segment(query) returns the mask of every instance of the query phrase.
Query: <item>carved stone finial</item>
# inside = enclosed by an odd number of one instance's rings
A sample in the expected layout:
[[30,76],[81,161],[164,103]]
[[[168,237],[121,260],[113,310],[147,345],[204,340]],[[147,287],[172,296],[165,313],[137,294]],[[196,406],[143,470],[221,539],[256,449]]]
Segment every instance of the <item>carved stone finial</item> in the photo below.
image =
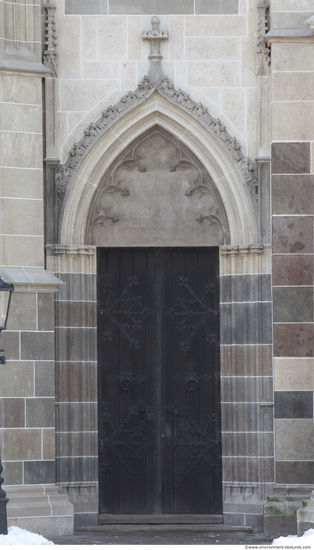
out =
[[160,22],[158,17],[154,16],[151,21],[152,27],[152,31],[142,31],[142,40],[150,40],[150,48],[151,52],[149,56],[150,62],[151,60],[148,76],[152,82],[156,83],[163,79],[164,75],[160,63],[163,56],[160,53],[160,44],[161,40],[166,40],[170,37],[168,31],[160,31],[159,28]]
[[256,63],[256,74],[259,76],[269,76],[270,53],[270,49],[267,47],[265,37],[268,30],[267,13],[269,6],[268,0],[263,0],[257,5],[258,11],[258,27],[257,40]]
[[52,72],[55,77],[57,76],[58,61],[57,42],[56,27],[55,16],[56,4],[51,4],[49,0],[47,4],[45,4],[46,17],[46,21],[45,46],[43,56],[43,62]]

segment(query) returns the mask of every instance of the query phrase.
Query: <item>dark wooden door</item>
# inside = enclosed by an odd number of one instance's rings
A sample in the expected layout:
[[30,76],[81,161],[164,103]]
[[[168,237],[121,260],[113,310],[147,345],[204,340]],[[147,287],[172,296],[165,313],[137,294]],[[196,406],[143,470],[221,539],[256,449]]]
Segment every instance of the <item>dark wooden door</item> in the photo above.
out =
[[99,406],[99,467],[100,513],[123,514],[217,514],[221,513],[220,385],[219,360],[219,301],[218,248],[186,249],[98,249],[98,320]]

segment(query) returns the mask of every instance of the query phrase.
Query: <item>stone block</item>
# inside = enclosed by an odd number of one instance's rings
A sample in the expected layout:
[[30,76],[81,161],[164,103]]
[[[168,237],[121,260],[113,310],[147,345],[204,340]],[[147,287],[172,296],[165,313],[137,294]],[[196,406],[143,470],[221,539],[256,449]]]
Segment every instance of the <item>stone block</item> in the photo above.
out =
[[2,476],[4,480],[5,485],[15,485],[22,484],[23,480],[23,462],[4,462],[3,465],[3,472]]
[[[253,432],[260,431],[262,424],[261,414],[262,416],[260,405],[257,403],[222,403],[221,410],[221,421],[222,431],[241,432]],[[273,431],[273,420],[271,415],[265,419],[263,426],[263,431]]]
[[57,301],[56,322],[56,326],[61,327],[97,327],[97,304],[88,302],[74,302]]
[[121,89],[124,90],[131,90],[136,89],[137,85],[137,70],[136,63],[132,61],[128,62],[122,62],[121,65]]
[[314,481],[314,461],[276,461],[276,483],[283,484],[306,484],[313,485]]
[[41,106],[33,105],[14,104],[2,103],[0,106],[0,126],[1,130],[6,131],[26,132],[42,134],[42,113]]
[[129,16],[127,24],[128,26],[128,60],[142,60],[142,48],[141,29],[142,31],[141,24],[141,18],[134,16],[135,17]]
[[39,460],[41,459],[41,429],[28,429],[24,428],[22,429],[7,429],[3,431],[2,440],[3,449],[1,457],[4,461]]
[[314,103],[303,101],[301,102],[272,102],[272,137],[274,141],[291,140],[298,140],[302,141],[311,140],[313,136],[314,114]]
[[[59,55],[58,68],[58,77],[61,79],[80,79],[82,75],[81,74],[81,29],[80,18],[76,17],[66,17],[59,15],[57,11],[56,21],[58,29],[58,50],[63,54]],[[73,84],[80,84],[76,80]]]
[[21,333],[21,358],[24,360],[39,360],[37,361],[54,360],[54,332],[25,332],[27,331]]
[[[109,80],[113,79],[118,80],[120,79],[120,71],[119,62],[106,62],[91,61],[87,62],[82,62],[82,75],[83,79],[90,80],[96,80],[100,79],[105,80]],[[83,118],[82,114],[78,113],[71,117],[71,128],[77,125],[77,116]]]
[[102,100],[119,86],[119,80],[108,80],[104,81],[100,80],[94,80],[91,87],[91,81],[77,80],[63,80],[61,84],[61,107],[63,111],[90,111],[98,102]]
[[310,173],[310,143],[307,142],[303,143],[272,143],[272,174],[295,174]]
[[57,300],[74,301],[86,301],[88,302],[97,300],[96,283],[96,275],[92,274],[66,273],[60,273],[56,275],[62,282],[66,283],[58,288]]
[[238,376],[236,377],[221,377],[221,401],[224,402],[272,402],[273,394],[273,388],[272,377],[263,376],[245,377]]
[[50,293],[38,293],[38,331],[54,331],[54,294]]
[[273,457],[269,458],[251,457],[225,457],[223,460],[223,479],[230,481],[243,482],[255,482],[258,478],[259,472],[262,468],[263,474],[263,480],[266,482],[270,482],[274,481],[274,461]]
[[223,345],[220,350],[221,356],[221,376],[272,376],[272,345],[239,345],[235,346],[229,345]]
[[194,0],[114,0],[109,0],[109,15],[149,15],[172,14],[170,15],[179,14],[194,14]]
[[98,452],[98,434],[95,430],[95,432],[84,432],[62,433],[58,433],[58,455],[60,458],[65,457],[72,456],[76,457],[81,456],[97,456]]
[[239,65],[238,61],[231,61],[198,61],[194,62],[190,61],[187,62],[187,81],[191,86],[202,87],[236,87],[240,85],[239,74]]
[[16,428],[25,426],[25,402],[23,398],[16,398],[13,397],[9,398],[2,398],[0,401],[0,426],[4,428]]
[[74,516],[74,526],[75,528],[82,527],[90,525],[98,525],[98,520],[99,518],[98,513],[76,513]]
[[278,12],[280,13],[272,12],[271,18],[272,24],[272,28],[277,29],[294,29],[292,28],[299,29],[308,29],[307,25],[305,25],[305,21],[313,15],[313,11],[309,12],[304,11],[300,5],[300,11],[296,12],[297,11]]
[[309,101],[314,100],[314,90],[313,86],[314,80],[314,74],[310,72],[306,72],[302,73],[298,72],[295,73],[291,72],[284,72],[282,73],[274,73],[272,76],[272,97],[273,101]]
[[309,216],[296,217],[281,216],[279,217],[273,217],[273,251],[276,253],[288,253],[292,254],[297,253],[313,253],[313,218]]
[[41,77],[37,78],[37,79],[32,76],[17,74],[12,72],[12,74],[1,74],[0,98],[0,102],[17,103],[31,105],[36,105],[41,107],[42,103],[42,88]]
[[58,359],[63,362],[76,361],[97,361],[97,332],[95,328],[75,328],[58,328]]
[[108,14],[108,0],[65,0],[65,14],[68,15],[104,15]]
[[171,37],[170,44],[170,59],[179,60],[183,60],[184,44],[184,16],[171,16],[169,19],[170,26],[169,33]]
[[223,456],[259,456],[261,452],[261,447],[264,456],[274,456],[274,438],[273,433],[268,432],[266,433],[259,433],[249,432],[243,433],[222,433],[222,450]]
[[313,391],[276,391],[274,396],[275,404],[274,414],[276,419],[313,419]]
[[264,516],[264,534],[267,536],[276,537],[285,536],[297,533],[297,523],[296,518],[289,516]]
[[26,426],[34,428],[35,427],[55,427],[55,398],[26,398]]
[[274,324],[274,357],[313,357],[314,325],[310,323],[302,323],[296,324],[290,323],[292,324]]
[[302,255],[298,254],[298,256],[276,255],[273,256],[273,282],[274,286],[307,285],[311,285],[313,281],[313,267],[314,269],[313,255]]
[[[220,310],[221,316],[221,344],[269,344],[272,342],[271,323],[271,302],[265,302],[260,303],[249,302],[243,303],[221,304]],[[237,319],[236,325],[234,319]]]
[[113,16],[109,17],[98,17],[98,60],[103,61],[124,61],[127,57],[127,17],[116,17]]
[[292,215],[301,214],[313,214],[314,206],[314,175],[274,175],[272,179],[273,199],[273,214],[288,214]]
[[293,43],[276,43],[272,45],[272,72],[290,71],[291,72],[296,71],[300,72],[309,70],[310,71],[314,69],[314,61],[312,53],[312,46],[310,42],[297,42]]
[[220,15],[212,15],[208,16],[204,15],[203,17],[193,16],[185,19],[185,36],[229,36],[233,37],[240,36],[246,36],[247,34],[246,25],[247,17],[242,15],[231,15],[227,17]]
[[7,327],[8,330],[35,330],[36,328],[37,315],[36,308],[36,294],[28,292],[22,293],[18,293],[14,292],[12,296],[10,310]]
[[56,464],[58,475],[58,480],[61,482],[84,481],[98,481],[98,457],[69,457],[67,458],[56,458]]
[[28,235],[43,235],[43,206],[42,202],[38,200],[34,201],[31,199],[20,199],[2,198],[0,201],[0,208],[3,214],[0,226],[0,230],[2,234]]
[[313,287],[274,287],[273,292],[273,302],[274,306],[273,313],[273,318],[274,322],[313,322]]
[[[81,18],[82,32],[82,61],[87,60],[95,62],[97,59],[97,33],[98,19],[97,17],[90,16]],[[84,75],[84,67],[83,69],[83,78],[89,78]]]
[[7,361],[6,365],[0,365],[0,377],[1,381],[0,392],[0,397],[28,397],[34,395],[33,362]]
[[314,424],[313,419],[286,418],[284,419],[276,419],[275,423],[276,445],[276,459],[286,461],[290,460],[313,461],[314,459]]
[[97,363],[87,362],[71,362],[65,363],[63,362],[58,364],[58,399],[62,402],[82,402],[97,401]]
[[188,60],[237,60],[240,56],[240,43],[239,38],[219,37],[187,37],[185,41],[185,58]]
[[224,513],[223,516],[223,525],[240,526],[244,526],[244,514],[228,513]]
[[283,391],[300,390],[298,391],[314,390],[314,367],[312,358],[300,357],[302,358],[277,358],[274,360],[275,368],[275,390],[279,391]]
[[220,298],[221,302],[256,302],[258,301],[263,302],[271,300],[271,278],[270,274],[263,274],[261,275],[226,275],[220,277]]
[[10,197],[43,199],[42,180],[42,174],[41,170],[32,170],[30,169],[26,171],[17,169],[12,167],[0,167],[0,192],[1,196]]
[[261,514],[254,514],[249,513],[245,514],[245,526],[247,526],[252,527],[253,531],[253,533],[263,533],[264,531],[264,516]]
[[8,526],[16,526],[34,533],[40,534],[49,540],[55,537],[65,536],[69,536],[73,535],[74,524],[73,515],[64,517],[40,517],[40,516],[28,518],[16,518],[8,519]]
[[59,432],[72,432],[97,431],[97,403],[59,403],[58,408],[58,412]]
[[46,361],[48,362],[40,361],[35,361],[35,397],[55,397],[55,365],[54,361]]
[[54,460],[55,458],[55,430],[54,428],[52,429],[43,429],[43,460]]
[[14,132],[0,132],[0,165],[4,166],[24,168],[35,168],[42,169],[42,138],[41,134],[16,133]]
[[12,360],[18,360],[20,357],[20,352],[19,333],[6,330],[6,331],[3,332],[3,345],[5,352],[5,354],[7,361]]
[[36,484],[55,483],[55,464],[54,460],[50,461],[45,461],[42,460],[38,461],[26,461],[24,464],[24,484]]
[[238,0],[196,0],[195,5],[195,14],[238,14]]
[[76,482],[60,483],[60,492],[68,497],[69,501],[74,504],[74,514],[79,514],[77,513],[89,515],[90,514],[94,514],[98,512],[98,482],[93,482],[88,481],[84,482]]

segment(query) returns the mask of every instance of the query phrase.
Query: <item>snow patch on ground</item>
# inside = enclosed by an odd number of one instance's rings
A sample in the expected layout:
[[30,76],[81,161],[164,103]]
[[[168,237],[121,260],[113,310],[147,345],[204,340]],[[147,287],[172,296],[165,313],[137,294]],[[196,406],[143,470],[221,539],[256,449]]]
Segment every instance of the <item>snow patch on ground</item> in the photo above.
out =
[[17,527],[13,526],[8,528],[8,535],[0,535],[0,545],[52,545],[55,544],[42,536]]
[[282,536],[278,538],[273,540],[272,545],[275,546],[281,545],[298,546],[301,548],[300,543],[303,547],[308,546],[312,546],[310,547],[314,548],[314,529],[309,529],[304,533],[302,537],[298,537],[297,535],[289,535],[285,537]]

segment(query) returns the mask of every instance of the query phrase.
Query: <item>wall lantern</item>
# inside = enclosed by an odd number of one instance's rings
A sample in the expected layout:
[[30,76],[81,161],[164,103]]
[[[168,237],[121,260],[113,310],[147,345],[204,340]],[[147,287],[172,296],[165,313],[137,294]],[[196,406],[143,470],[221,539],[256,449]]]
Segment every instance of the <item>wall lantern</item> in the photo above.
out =
[[[0,275],[0,332],[6,329],[11,300],[11,297],[14,290],[14,286],[10,283],[6,283],[2,279]],[[6,360],[4,356],[0,356],[0,364],[5,364]],[[3,351],[5,350],[0,350],[0,352]]]
[[[13,284],[7,283],[3,281],[0,276],[0,337],[1,335],[1,331],[6,329],[10,305],[11,301],[11,297],[14,290]],[[5,492],[2,488],[3,479],[2,474],[3,469],[0,456],[0,534],[7,535],[7,513],[6,508],[8,500]],[[4,355],[0,355],[0,364],[4,365],[6,363],[6,359]],[[3,349],[0,349],[0,353],[4,351]]]

